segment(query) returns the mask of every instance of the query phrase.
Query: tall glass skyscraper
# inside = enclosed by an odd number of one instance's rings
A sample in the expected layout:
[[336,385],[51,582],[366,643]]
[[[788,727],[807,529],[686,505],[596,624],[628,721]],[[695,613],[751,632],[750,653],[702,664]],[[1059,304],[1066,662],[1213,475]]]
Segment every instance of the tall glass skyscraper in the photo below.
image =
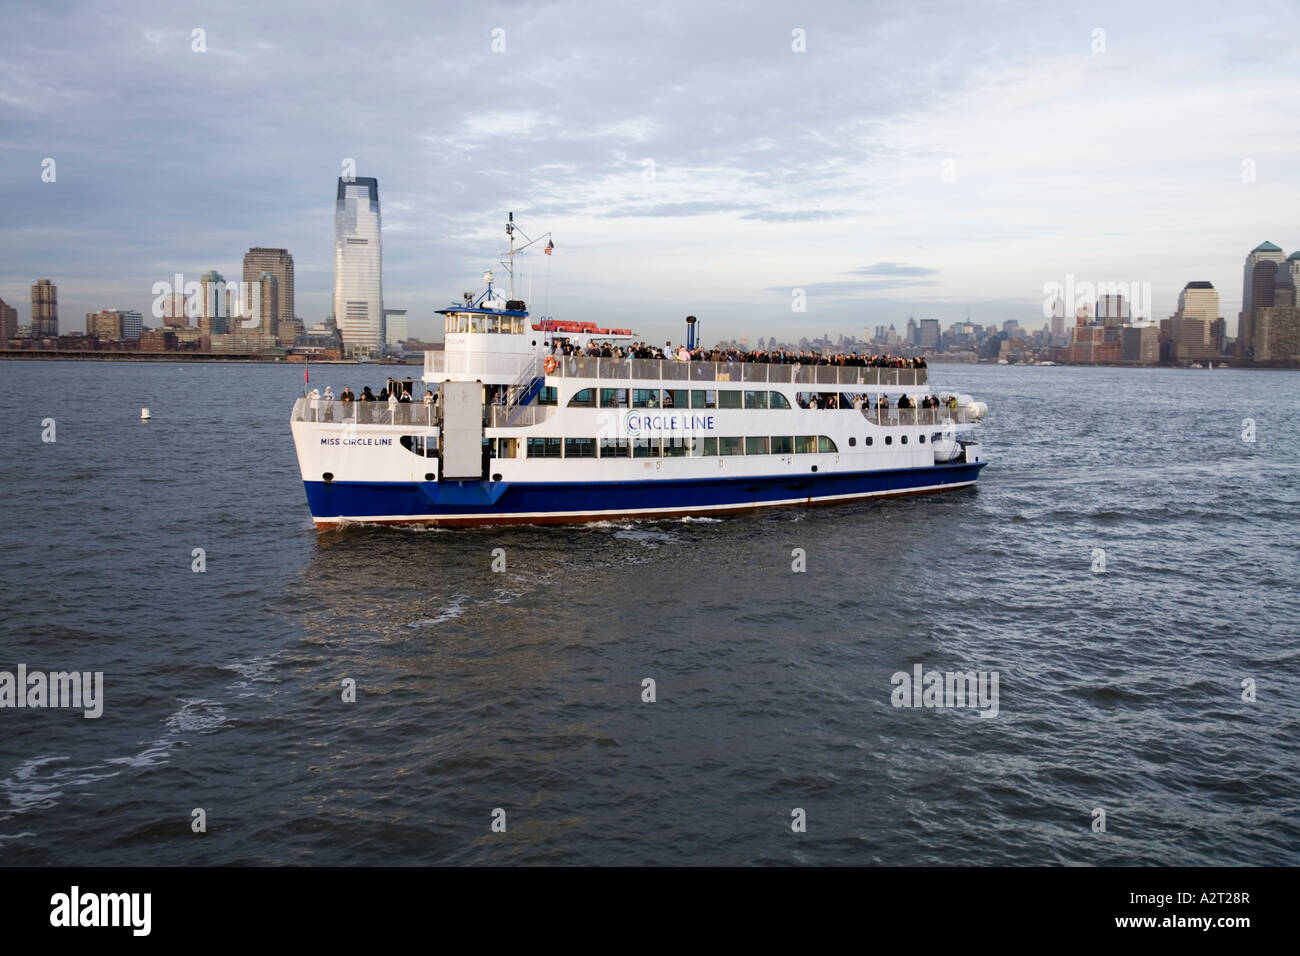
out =
[[368,177],[338,179],[335,225],[335,261],[334,316],[348,354],[380,355],[384,342],[384,318],[382,298],[382,258],[381,225],[377,179]]

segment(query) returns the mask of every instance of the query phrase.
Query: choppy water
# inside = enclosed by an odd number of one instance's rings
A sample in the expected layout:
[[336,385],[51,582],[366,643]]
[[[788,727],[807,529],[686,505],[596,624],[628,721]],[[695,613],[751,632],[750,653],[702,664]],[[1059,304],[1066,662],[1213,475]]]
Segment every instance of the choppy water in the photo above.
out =
[[[938,496],[711,520],[613,523],[572,529],[401,530],[356,528],[319,536],[309,523],[286,420],[302,371],[285,367],[0,363],[4,430],[0,669],[103,670],[106,704],[98,721],[68,711],[0,710],[0,862],[45,864],[386,863],[874,863],[1295,864],[1300,861],[1298,682],[1300,671],[1300,374],[937,366],[932,377],[990,402],[986,467],[977,489]],[[891,706],[892,673],[924,668],[999,672],[999,714]],[[316,370],[312,384],[377,384],[349,368]],[[191,833],[192,809],[206,810],[208,833]],[[805,549],[807,573],[791,573],[792,549]],[[792,809],[806,810],[807,833],[791,832]],[[505,548],[507,571],[491,573],[492,549]],[[41,442],[43,418],[56,419],[57,442]],[[494,807],[506,811],[506,833],[490,832]],[[193,548],[206,549],[206,573],[191,571]],[[641,701],[643,678],[656,681],[656,703]],[[357,702],[341,701],[343,680],[356,680]],[[1094,808],[1106,810],[1106,833],[1092,832]],[[1242,441],[1242,419],[1255,420],[1257,441]],[[1257,682],[1257,701],[1241,700],[1246,678]],[[1094,549],[1105,550],[1106,572],[1093,572]]]

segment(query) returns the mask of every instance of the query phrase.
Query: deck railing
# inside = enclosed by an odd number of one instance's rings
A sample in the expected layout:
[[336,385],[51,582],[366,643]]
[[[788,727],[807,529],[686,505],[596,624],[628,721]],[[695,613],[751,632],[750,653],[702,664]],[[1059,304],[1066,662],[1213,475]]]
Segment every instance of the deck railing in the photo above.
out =
[[732,382],[821,385],[918,387],[927,384],[927,369],[914,369],[827,365],[794,365],[753,362],[686,362],[670,360],[601,358],[589,356],[568,356],[556,355],[557,368],[550,375],[554,377],[587,378],[615,381],[650,380],[692,382]]
[[[438,427],[440,423],[436,404],[371,402],[343,402],[298,397],[293,406],[291,421],[313,422],[356,425]],[[882,409],[874,406],[866,406],[858,411],[870,423],[885,426],[900,426],[966,424],[978,421],[965,407],[921,409],[895,408]],[[557,405],[534,404],[525,406],[488,405],[486,424],[490,427],[525,427],[549,421],[557,414]],[[835,412],[839,409],[822,409],[813,411]],[[610,407],[622,409],[625,405]],[[841,411],[854,411],[850,408]]]
[[[820,385],[914,387],[927,385],[927,369],[889,368],[858,366],[775,364],[755,362],[714,362],[592,357],[583,355],[565,356],[556,354],[556,371],[547,374],[554,377],[581,377],[615,381],[649,380],[693,382],[741,382]],[[517,378],[526,377],[537,359],[532,355],[499,355],[488,353],[449,353],[430,351],[425,353],[424,372],[434,377],[449,374],[489,374]]]
[[296,400],[291,415],[291,421],[365,425],[405,425],[431,427],[439,425],[436,404],[372,402],[342,402],[338,400],[315,399],[303,397]]

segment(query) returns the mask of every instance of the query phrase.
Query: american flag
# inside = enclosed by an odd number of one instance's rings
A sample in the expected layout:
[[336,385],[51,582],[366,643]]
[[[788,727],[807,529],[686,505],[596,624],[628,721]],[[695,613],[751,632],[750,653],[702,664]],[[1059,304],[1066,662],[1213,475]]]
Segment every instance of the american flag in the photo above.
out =
[[553,246],[553,242],[548,239],[548,244],[543,253],[547,255],[552,255]]

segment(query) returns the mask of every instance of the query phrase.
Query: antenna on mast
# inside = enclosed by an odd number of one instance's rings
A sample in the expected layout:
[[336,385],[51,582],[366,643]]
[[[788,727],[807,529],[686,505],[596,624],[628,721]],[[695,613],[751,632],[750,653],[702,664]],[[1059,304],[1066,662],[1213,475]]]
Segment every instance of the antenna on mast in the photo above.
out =
[[552,233],[548,232],[535,239],[531,239],[520,229],[514,224],[513,212],[509,212],[506,230],[509,237],[510,244],[507,258],[499,260],[507,269],[510,279],[510,298],[515,299],[514,282],[513,258],[516,252],[515,245],[515,236],[516,230],[522,238],[527,240],[517,251],[522,254],[529,247],[542,239],[550,239]]

